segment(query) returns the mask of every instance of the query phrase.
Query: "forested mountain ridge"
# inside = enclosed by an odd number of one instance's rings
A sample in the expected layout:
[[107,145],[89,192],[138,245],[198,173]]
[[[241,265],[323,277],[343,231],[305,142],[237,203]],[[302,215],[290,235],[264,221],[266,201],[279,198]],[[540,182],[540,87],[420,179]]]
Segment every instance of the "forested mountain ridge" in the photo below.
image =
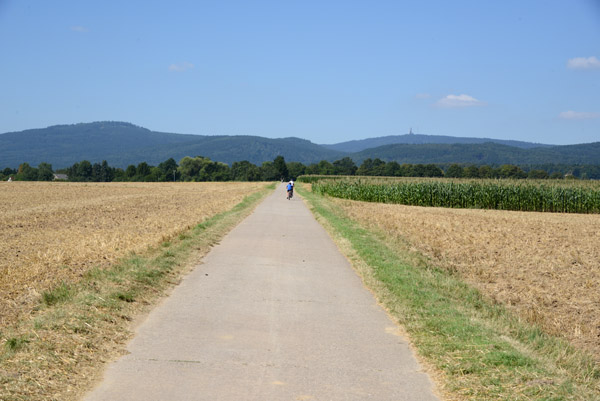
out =
[[[324,160],[331,162],[349,156],[357,165],[370,158],[401,163],[446,165],[454,163],[466,165],[494,165],[511,164],[523,166],[544,165],[600,165],[600,142],[576,145],[555,146],[513,141],[503,141],[514,145],[486,142],[482,143],[388,144],[355,152],[336,150],[299,138],[266,138],[257,136],[191,135],[157,132],[128,123],[120,122],[97,122],[69,125],[59,125],[46,128],[0,134],[0,169],[7,167],[14,168],[25,162],[35,167],[43,162],[51,164],[56,169],[67,167],[86,159],[93,163],[105,160],[112,166],[123,168],[143,162],[156,165],[170,158],[178,161],[187,156],[203,156],[215,161],[227,163],[246,160],[258,166],[281,155],[288,162],[298,162],[307,165]],[[452,137],[419,135],[411,134],[413,141],[429,140],[452,141]],[[389,137],[382,137],[343,143],[341,148],[369,143],[374,144]],[[459,141],[464,140],[483,141],[485,138],[453,138]]]
[[324,148],[309,141],[297,138],[287,138],[273,139],[254,136],[218,136],[190,135],[156,132],[129,123],[117,122],[95,122],[70,125],[59,125],[46,128],[0,134],[0,168],[7,167],[17,168],[23,161],[35,166],[43,162],[51,164],[55,168],[67,167],[82,160],[97,161],[107,160],[110,165],[122,168],[142,162],[157,164],[171,157],[178,160],[186,156],[203,156],[230,164],[236,161],[246,160],[259,165],[265,161],[272,160],[280,154],[290,161],[298,161],[306,164],[343,157],[344,153]]
[[550,145],[512,140],[503,140],[487,138],[480,138],[458,137],[435,135],[426,135],[409,133],[411,134],[377,137],[350,141],[333,144],[321,145],[329,149],[345,152],[357,153],[367,149],[380,147],[385,145],[404,144],[420,145],[421,144],[472,144],[495,143],[523,149],[528,149],[554,146]]
[[235,162],[246,160],[258,166],[266,161],[270,161],[281,155],[288,161],[296,161],[305,164],[317,163],[322,160],[332,160],[343,157],[344,153],[322,148],[312,142],[297,138],[282,138],[274,139],[255,136],[208,136],[195,140],[166,146],[162,145],[140,148],[126,154],[116,154],[109,157],[115,165],[131,164],[131,160],[146,161],[151,164],[156,164],[161,161],[171,158],[178,160],[186,156],[205,156],[213,160],[226,163],[230,165]]
[[45,128],[0,134],[0,166],[15,167],[24,162],[37,166],[40,162],[47,162],[58,168],[65,167],[82,160],[101,161],[116,153],[127,154],[142,147],[153,146],[168,146],[193,140],[195,136],[155,132],[132,124],[120,122],[97,122],[68,125],[58,125]]
[[357,164],[368,158],[378,158],[385,161],[396,161],[402,163],[412,163],[417,164],[422,163],[449,164],[454,163],[466,165],[470,164],[477,165],[495,165],[510,164],[523,166],[528,165],[560,164],[571,165],[600,165],[600,141],[588,144],[556,146],[525,149],[494,143],[472,144],[423,144],[419,145],[407,144],[401,144],[387,145],[358,152],[350,155]]

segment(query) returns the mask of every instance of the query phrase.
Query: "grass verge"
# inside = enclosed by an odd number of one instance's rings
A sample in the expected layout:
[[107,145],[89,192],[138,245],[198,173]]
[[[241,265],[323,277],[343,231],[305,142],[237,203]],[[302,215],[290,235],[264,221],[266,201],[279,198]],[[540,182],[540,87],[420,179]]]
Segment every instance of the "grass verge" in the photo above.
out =
[[0,401],[33,400],[76,400],[99,379],[104,364],[123,354],[126,342],[132,335],[132,321],[147,311],[177,283],[219,240],[253,210],[258,203],[276,186],[271,185],[264,190],[249,196],[229,211],[213,216],[190,230],[142,254],[133,255],[106,269],[91,269],[76,283],[63,283],[52,290],[41,294],[39,304],[29,318],[21,321],[12,327],[2,328],[0,334]]
[[382,232],[369,231],[350,219],[328,199],[308,191],[299,185],[299,192],[308,202],[313,212],[327,229],[381,303],[406,331],[420,359],[435,372],[436,381],[444,398],[450,400],[600,400],[600,370],[591,356],[577,350],[561,339],[547,335],[537,327],[525,323],[501,305],[484,298],[478,291],[465,284],[456,275],[435,267],[424,257],[411,251],[410,244],[394,242]]

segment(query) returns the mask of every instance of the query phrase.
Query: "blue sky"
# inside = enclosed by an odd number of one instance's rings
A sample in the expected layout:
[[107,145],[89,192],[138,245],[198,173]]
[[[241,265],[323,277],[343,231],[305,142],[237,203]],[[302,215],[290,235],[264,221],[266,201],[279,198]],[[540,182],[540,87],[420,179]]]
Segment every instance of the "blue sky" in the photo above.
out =
[[409,129],[422,134],[511,139],[554,144],[568,144],[600,141],[600,0],[416,1],[201,1],[89,1],[60,1],[0,0],[0,133],[54,125],[107,120],[130,122],[157,131],[210,135],[256,135],[274,138],[296,136],[318,143],[335,143],[348,140],[407,133]]

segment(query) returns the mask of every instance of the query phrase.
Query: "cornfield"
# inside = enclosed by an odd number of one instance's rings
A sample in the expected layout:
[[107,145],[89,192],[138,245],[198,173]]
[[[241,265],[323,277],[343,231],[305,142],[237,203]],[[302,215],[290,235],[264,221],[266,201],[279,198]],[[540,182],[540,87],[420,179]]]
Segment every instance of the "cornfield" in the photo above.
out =
[[417,206],[488,209],[520,211],[554,212],[565,213],[600,213],[600,188],[592,185],[575,185],[536,183],[509,181],[473,181],[459,182],[436,180],[391,181],[382,183],[366,182],[359,180],[317,180],[311,184],[314,192],[340,198],[371,202],[390,203]]

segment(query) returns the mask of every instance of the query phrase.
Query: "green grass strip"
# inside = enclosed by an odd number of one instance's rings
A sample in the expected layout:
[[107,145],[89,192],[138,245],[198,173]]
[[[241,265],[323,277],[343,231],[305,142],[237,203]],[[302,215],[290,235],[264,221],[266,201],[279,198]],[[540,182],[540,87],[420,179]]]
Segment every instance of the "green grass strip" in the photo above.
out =
[[371,281],[364,279],[389,312],[406,330],[419,355],[430,365],[442,372],[442,391],[464,400],[600,400],[600,371],[590,356],[577,351],[562,340],[545,334],[540,330],[521,321],[502,306],[485,299],[478,291],[462,282],[459,277],[430,265],[421,257],[420,263],[409,263],[417,259],[405,250],[392,246],[383,233],[369,231],[350,219],[326,197],[299,188],[299,192],[309,203],[313,211],[331,232],[333,237],[347,241],[352,249],[348,254],[349,260],[366,264]]

